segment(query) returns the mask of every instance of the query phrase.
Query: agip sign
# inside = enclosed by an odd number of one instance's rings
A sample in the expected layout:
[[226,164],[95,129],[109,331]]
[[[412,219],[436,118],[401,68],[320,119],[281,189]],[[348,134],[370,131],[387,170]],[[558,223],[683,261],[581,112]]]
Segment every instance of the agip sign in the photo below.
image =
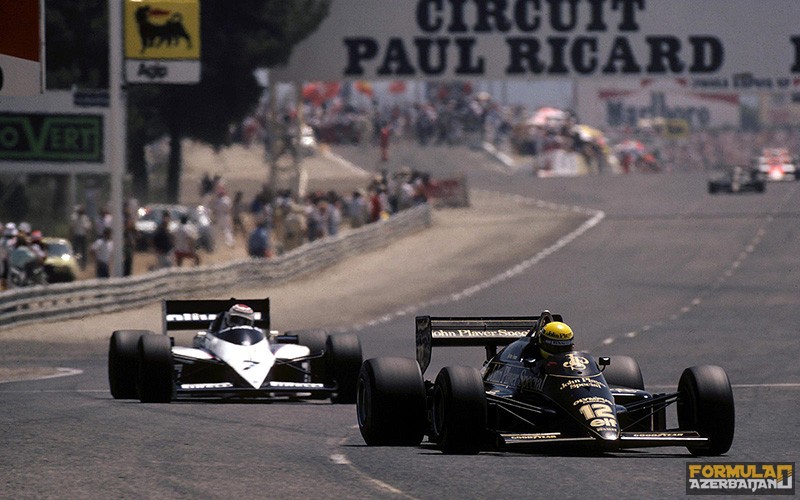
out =
[[124,31],[125,75],[126,81],[130,83],[197,83],[200,79],[200,12],[198,0],[126,0],[124,6]]
[[708,88],[728,88],[750,86],[792,86],[794,75],[800,75],[800,30],[795,27],[800,14],[800,3],[795,0],[764,0],[756,5],[750,0],[548,0],[340,0],[332,3],[330,14],[318,31],[296,48],[287,67],[275,71],[282,80],[308,80],[404,78],[462,78],[673,77],[678,76],[696,78],[696,85]]

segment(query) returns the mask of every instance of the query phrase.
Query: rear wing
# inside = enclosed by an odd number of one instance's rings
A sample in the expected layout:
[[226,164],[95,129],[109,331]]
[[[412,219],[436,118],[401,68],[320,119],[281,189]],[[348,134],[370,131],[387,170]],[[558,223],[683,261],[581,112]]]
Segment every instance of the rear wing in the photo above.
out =
[[507,345],[534,332],[545,322],[562,320],[561,315],[552,315],[546,311],[539,316],[479,317],[442,317],[420,316],[416,317],[416,357],[423,374],[430,364],[432,347],[437,346],[481,346],[487,348],[487,358],[495,352],[497,347]]
[[253,309],[255,318],[255,326],[268,331],[270,327],[270,319],[269,298],[259,299],[240,299],[233,298],[218,300],[164,300],[162,304],[163,332],[186,330],[206,330],[218,315],[226,311],[235,304],[245,304]]

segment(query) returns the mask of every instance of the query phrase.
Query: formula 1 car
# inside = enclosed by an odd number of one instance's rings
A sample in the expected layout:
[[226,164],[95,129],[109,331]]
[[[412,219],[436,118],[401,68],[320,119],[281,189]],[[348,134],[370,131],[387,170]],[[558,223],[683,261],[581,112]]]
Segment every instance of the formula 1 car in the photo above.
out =
[[800,179],[800,169],[797,165],[797,158],[790,155],[788,148],[779,147],[777,148],[763,148],[761,154],[757,160],[757,168],[769,181],[788,181]]
[[[734,403],[729,378],[721,367],[709,365],[686,368],[680,377],[677,393],[652,393],[645,390],[639,364],[632,358],[623,356],[594,358],[587,352],[571,351],[539,359],[529,356],[538,350],[537,335],[549,321],[561,321],[561,317],[545,311],[539,316],[517,317],[416,317],[417,359],[390,357],[368,359],[362,366],[358,381],[356,406],[359,429],[367,445],[419,445],[425,435],[446,454],[472,454],[491,449],[550,450],[554,447],[567,447],[572,450],[604,453],[626,448],[684,446],[694,455],[721,455],[731,447],[734,431]],[[486,363],[481,371],[471,367],[455,366],[442,368],[434,381],[423,379],[434,346],[483,346],[486,350]],[[667,428],[666,407],[677,404],[678,428]]]
[[[166,403],[173,400],[190,398],[321,399],[330,398],[333,403],[354,403],[357,377],[362,361],[361,345],[357,336],[352,334],[327,334],[322,331],[301,331],[283,334],[270,330],[269,299],[247,300],[167,300],[163,302],[164,335],[144,330],[121,330],[113,332],[109,344],[108,372],[111,394],[116,399],[138,399],[142,402]],[[232,306],[249,311],[253,319],[252,324],[226,327],[222,320]],[[176,346],[170,332],[180,330],[199,330],[194,337],[192,347]]]
[[735,193],[750,192],[763,193],[766,189],[766,181],[764,175],[756,169],[744,169],[740,167],[734,167],[730,171],[709,180],[708,183],[708,190],[709,194],[715,194],[719,192]]

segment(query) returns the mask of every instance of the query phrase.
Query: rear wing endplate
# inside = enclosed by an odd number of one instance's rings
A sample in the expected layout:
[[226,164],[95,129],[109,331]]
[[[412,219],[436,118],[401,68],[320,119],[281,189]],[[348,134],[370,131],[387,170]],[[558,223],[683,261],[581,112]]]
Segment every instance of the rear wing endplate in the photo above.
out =
[[219,313],[227,311],[230,307],[236,304],[245,304],[253,309],[255,318],[255,326],[268,331],[270,327],[270,317],[269,298],[259,299],[240,299],[233,298],[219,300],[215,299],[207,300],[164,300],[162,304],[163,332],[186,330],[207,330]]
[[535,331],[540,325],[540,321],[546,313],[547,321],[562,321],[561,315],[551,315],[548,311],[541,316],[477,317],[442,317],[420,316],[416,317],[416,357],[423,374],[430,364],[432,347],[437,346],[480,346],[494,349],[499,346],[505,346]]

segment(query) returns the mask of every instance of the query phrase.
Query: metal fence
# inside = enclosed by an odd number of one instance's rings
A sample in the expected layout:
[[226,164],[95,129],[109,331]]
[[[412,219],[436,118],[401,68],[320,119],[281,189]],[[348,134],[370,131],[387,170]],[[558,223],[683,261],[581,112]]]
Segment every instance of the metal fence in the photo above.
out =
[[42,285],[0,292],[0,329],[45,320],[65,319],[126,309],[154,302],[176,294],[188,294],[204,290],[229,288],[237,286],[272,285],[334,264],[348,257],[386,246],[393,241],[431,225],[431,207],[424,204],[401,212],[386,220],[374,223],[338,236],[321,239],[271,259],[251,259],[221,264],[188,268],[167,268],[142,275],[118,278],[84,280],[70,283]]

